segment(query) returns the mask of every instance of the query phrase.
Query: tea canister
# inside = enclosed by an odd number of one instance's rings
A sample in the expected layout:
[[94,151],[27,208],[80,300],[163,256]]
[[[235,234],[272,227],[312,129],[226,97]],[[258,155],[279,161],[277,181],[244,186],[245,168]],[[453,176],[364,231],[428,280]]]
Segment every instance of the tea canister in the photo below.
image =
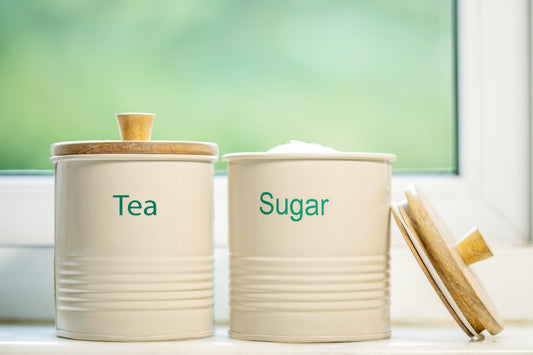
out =
[[241,153],[227,154],[222,158],[228,162],[230,254],[230,336],[237,339],[291,342],[361,341],[388,338],[390,334],[390,299],[389,272],[391,163],[396,157],[390,154],[348,153],[319,150],[315,152],[285,152]]
[[65,142],[53,144],[51,160],[55,167],[55,282],[56,329],[59,336],[78,339],[118,341],[140,341],[197,338],[211,335],[213,330],[213,267],[212,244],[213,198],[213,165],[218,156],[217,144],[199,142],[149,141],[154,114],[117,114],[123,141],[101,141]]

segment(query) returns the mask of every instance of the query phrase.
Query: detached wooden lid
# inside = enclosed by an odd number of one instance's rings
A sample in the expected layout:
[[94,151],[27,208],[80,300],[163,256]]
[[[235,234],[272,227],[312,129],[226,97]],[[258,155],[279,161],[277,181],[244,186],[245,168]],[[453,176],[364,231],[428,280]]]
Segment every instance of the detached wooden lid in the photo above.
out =
[[468,265],[492,256],[492,253],[477,228],[473,229],[460,241],[454,246],[452,235],[427,198],[412,184],[405,188],[404,192],[407,199],[402,201],[398,204],[392,203],[392,212],[401,232],[419,264],[430,282],[448,310],[466,334],[473,338],[482,337],[481,332],[485,329],[494,336],[503,329],[502,323],[492,302],[479,281]]
[[215,143],[201,142],[173,141],[150,141],[153,122],[156,114],[146,113],[124,113],[116,115],[120,130],[122,141],[92,141],[62,142],[53,144],[51,148],[52,156],[74,155],[81,154],[177,154],[218,156],[218,147]]

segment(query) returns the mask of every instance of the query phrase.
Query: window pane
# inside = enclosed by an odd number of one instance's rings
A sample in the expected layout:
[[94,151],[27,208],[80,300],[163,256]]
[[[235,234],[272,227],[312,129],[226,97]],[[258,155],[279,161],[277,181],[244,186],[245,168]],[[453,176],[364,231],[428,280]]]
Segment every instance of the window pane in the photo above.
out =
[[453,0],[330,0],[272,1],[206,0],[184,1],[163,0],[142,2],[118,1],[5,0],[0,3],[0,147],[0,169],[50,169],[49,146],[54,141],[120,139],[113,113],[137,111],[157,113],[152,139],[210,141],[218,143],[222,153],[242,151],[261,151],[293,139],[316,142],[346,151],[376,151],[398,154],[395,169],[456,172],[455,61],[455,5]]

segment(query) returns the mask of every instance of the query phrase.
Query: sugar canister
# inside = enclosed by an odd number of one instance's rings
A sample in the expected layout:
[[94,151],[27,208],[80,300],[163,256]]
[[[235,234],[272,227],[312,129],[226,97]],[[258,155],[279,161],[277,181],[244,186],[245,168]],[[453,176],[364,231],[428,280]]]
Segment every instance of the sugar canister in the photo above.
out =
[[390,333],[389,243],[390,223],[390,196],[391,162],[396,157],[390,154],[344,153],[335,151],[301,152],[281,152],[271,151],[262,153],[236,153],[223,156],[228,163],[230,234],[231,297],[230,336],[241,339],[289,342],[317,342],[370,340],[388,338]]

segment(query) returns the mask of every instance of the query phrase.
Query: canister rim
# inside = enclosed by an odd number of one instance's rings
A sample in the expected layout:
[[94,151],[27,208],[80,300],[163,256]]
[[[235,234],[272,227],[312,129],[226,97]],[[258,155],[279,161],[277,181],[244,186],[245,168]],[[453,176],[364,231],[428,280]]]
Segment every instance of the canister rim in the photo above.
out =
[[230,153],[222,156],[222,161],[227,161],[227,162],[239,160],[348,160],[371,161],[394,162],[396,159],[396,155],[384,153],[368,153],[346,152],[324,153],[280,153],[258,152],[247,152],[243,153]]
[[68,141],[55,143],[51,145],[51,156],[77,155],[96,154],[168,154],[191,155],[199,155],[212,156],[218,159],[218,144],[207,142],[177,141],[123,141],[106,140],[102,141]]

